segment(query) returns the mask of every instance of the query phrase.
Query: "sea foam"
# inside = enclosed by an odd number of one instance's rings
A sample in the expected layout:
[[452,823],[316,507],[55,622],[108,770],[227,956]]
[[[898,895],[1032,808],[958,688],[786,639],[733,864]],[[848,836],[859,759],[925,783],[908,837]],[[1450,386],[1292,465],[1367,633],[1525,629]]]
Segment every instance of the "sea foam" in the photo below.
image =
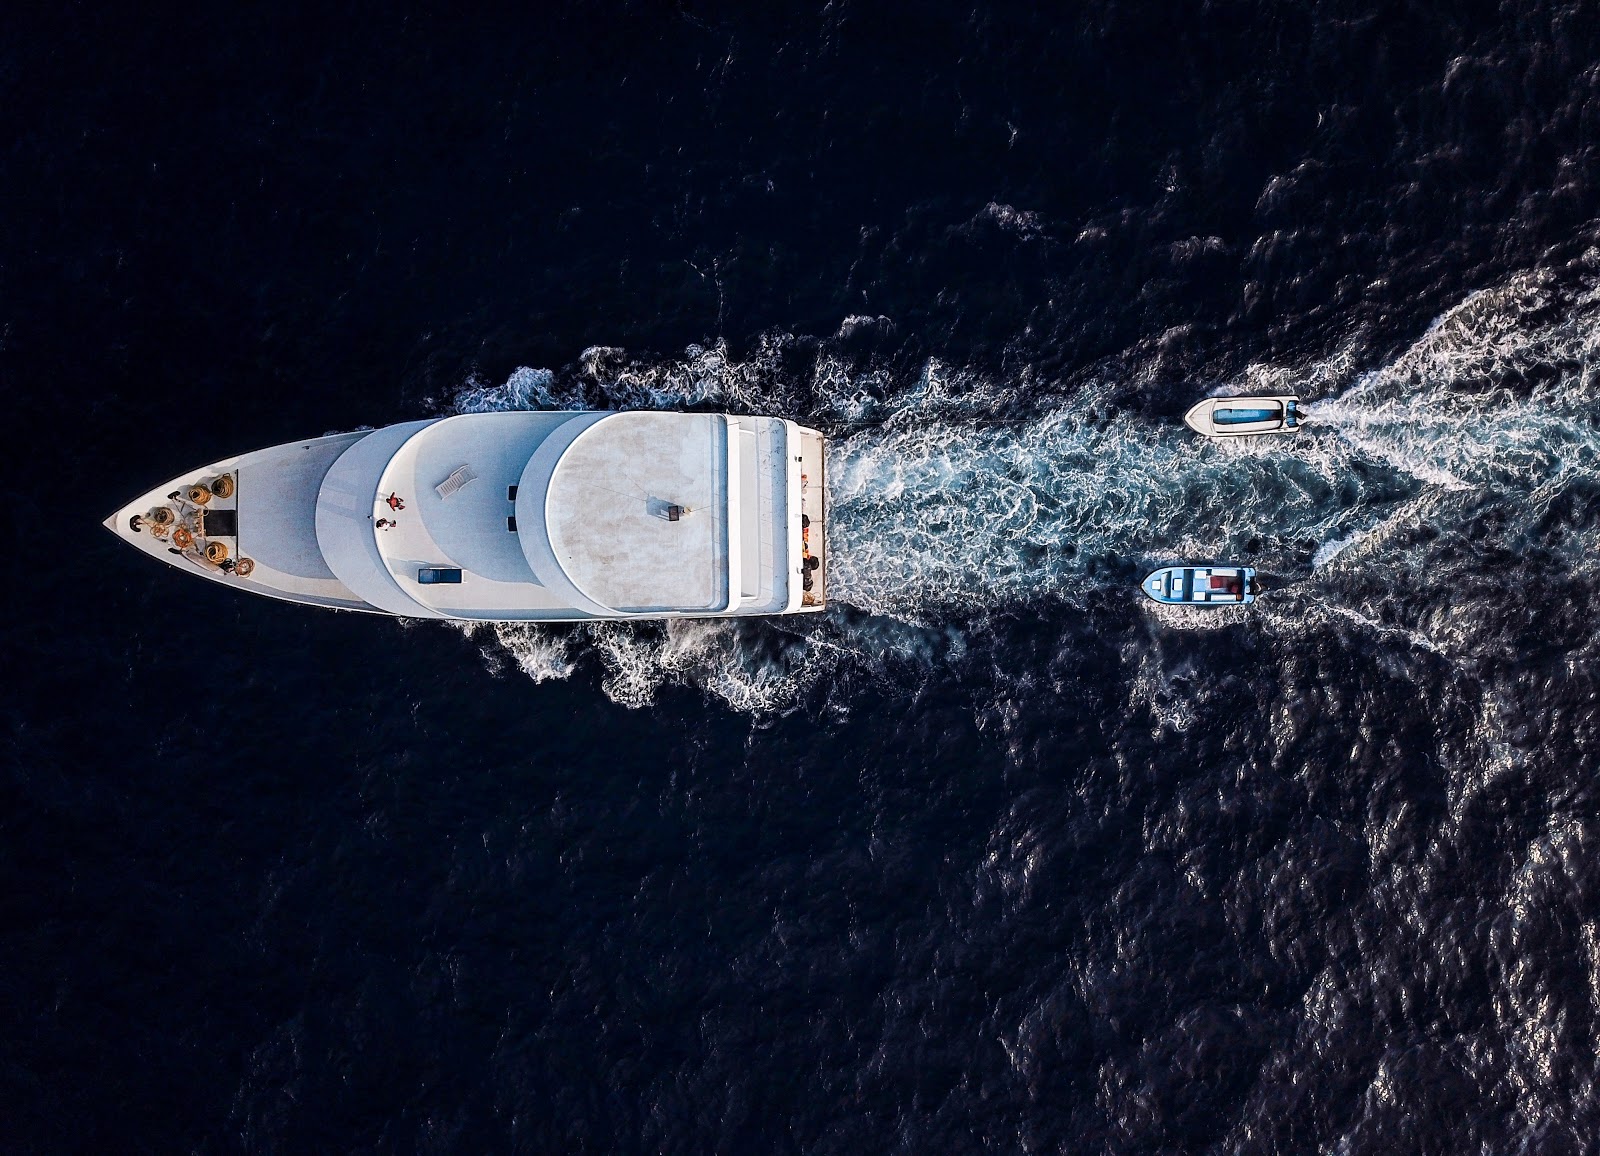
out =
[[[1116,613],[1152,615],[1164,628],[1216,627],[1217,615],[1163,614],[1130,589],[1145,569],[1178,561],[1249,561],[1281,590],[1239,621],[1285,622],[1317,604],[1339,607],[1339,617],[1439,651],[1428,624],[1471,611],[1457,602],[1439,534],[1490,505],[1503,547],[1519,548],[1557,497],[1600,476],[1594,367],[1600,344],[1600,294],[1591,286],[1559,298],[1548,277],[1528,273],[1463,300],[1387,366],[1363,371],[1344,350],[1309,366],[1249,365],[1222,392],[1299,392],[1308,399],[1311,420],[1300,435],[1218,443],[1196,438],[1174,418],[1155,420],[1117,408],[1117,382],[1090,384],[1069,399],[1038,407],[1039,383],[1027,371],[1008,381],[931,360],[909,381],[884,368],[851,366],[822,344],[807,380],[795,381],[778,367],[796,339],[770,334],[743,360],[721,347],[692,347],[676,360],[643,358],[597,346],[566,371],[520,368],[498,387],[470,378],[456,398],[457,411],[528,408],[706,408],[793,414],[828,431],[830,593],[835,607],[823,616],[764,620],[492,627],[500,649],[532,678],[566,677],[588,657],[599,661],[606,694],[629,705],[647,705],[664,684],[694,684],[737,710],[780,714],[847,668],[864,676],[922,671],[965,651],[973,624],[999,612],[1081,612],[1098,592],[1120,591]],[[1575,567],[1593,555],[1593,529],[1580,524],[1557,543]],[[1394,622],[1374,603],[1426,605]]]

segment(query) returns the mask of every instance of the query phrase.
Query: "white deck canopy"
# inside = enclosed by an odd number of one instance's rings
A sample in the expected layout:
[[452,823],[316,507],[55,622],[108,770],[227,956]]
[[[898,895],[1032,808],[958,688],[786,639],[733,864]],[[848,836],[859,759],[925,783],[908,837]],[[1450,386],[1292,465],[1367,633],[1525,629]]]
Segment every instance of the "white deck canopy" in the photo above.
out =
[[436,423],[432,421],[417,421],[376,430],[350,448],[332,466],[319,488],[315,516],[317,542],[330,569],[351,591],[370,604],[394,614],[413,617],[440,617],[439,612],[416,601],[401,588],[379,548],[373,524],[378,483],[388,462],[413,435]]
[[636,412],[611,415],[582,429],[555,463],[542,502],[550,547],[567,578],[588,600],[615,613],[657,613],[669,610],[711,612],[727,609],[737,576],[730,583],[729,516],[730,443],[727,418],[717,415]]
[[[383,522],[375,541],[395,582],[413,600],[450,616],[491,620],[576,616],[588,608],[576,607],[563,591],[550,589],[530,567],[522,545],[523,534],[514,494],[531,456],[576,419],[568,412],[500,412],[462,415],[438,421],[410,438],[388,461],[377,484],[373,525]],[[422,582],[424,571],[460,570],[449,582]],[[386,501],[392,493],[403,507],[391,510]]]

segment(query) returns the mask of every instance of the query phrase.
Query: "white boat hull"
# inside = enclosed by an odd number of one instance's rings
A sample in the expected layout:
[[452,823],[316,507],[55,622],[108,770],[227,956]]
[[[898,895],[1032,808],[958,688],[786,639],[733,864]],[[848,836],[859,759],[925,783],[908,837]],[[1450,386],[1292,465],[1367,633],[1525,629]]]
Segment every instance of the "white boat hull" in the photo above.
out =
[[1234,606],[1248,604],[1255,600],[1258,590],[1255,581],[1255,570],[1251,567],[1211,565],[1207,566],[1175,566],[1162,568],[1146,576],[1141,585],[1143,592],[1154,601],[1167,605]]
[[1196,432],[1211,438],[1225,438],[1274,434],[1292,434],[1299,431],[1303,420],[1298,407],[1299,399],[1294,395],[1268,395],[1206,398],[1191,408],[1185,415],[1185,423]]
[[779,419],[710,414],[503,412],[428,420],[280,445],[214,462],[147,491],[104,521],[109,530],[144,554],[211,581],[302,604],[409,617],[485,621],[524,621],[743,616],[818,611],[826,605],[824,440],[819,432]]

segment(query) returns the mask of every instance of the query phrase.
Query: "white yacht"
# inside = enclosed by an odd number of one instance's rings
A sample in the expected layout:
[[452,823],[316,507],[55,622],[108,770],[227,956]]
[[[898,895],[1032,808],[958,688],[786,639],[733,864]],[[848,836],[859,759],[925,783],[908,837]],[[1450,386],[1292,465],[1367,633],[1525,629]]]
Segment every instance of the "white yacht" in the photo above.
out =
[[1206,566],[1171,566],[1154,571],[1143,580],[1142,589],[1152,600],[1169,605],[1197,605],[1210,606],[1252,603],[1260,592],[1254,568],[1230,565],[1210,565]]
[[1234,396],[1206,398],[1195,405],[1186,413],[1184,420],[1190,428],[1207,437],[1220,438],[1272,434],[1291,434],[1299,431],[1305,419],[1297,395],[1269,395],[1265,396]]
[[698,413],[630,412],[492,412],[426,420],[290,443],[218,461],[169,481],[129,503],[104,522],[118,537],[154,558],[209,580],[297,603],[410,617],[489,621],[537,621],[763,615],[821,610],[826,602],[824,439],[817,431],[783,419]]

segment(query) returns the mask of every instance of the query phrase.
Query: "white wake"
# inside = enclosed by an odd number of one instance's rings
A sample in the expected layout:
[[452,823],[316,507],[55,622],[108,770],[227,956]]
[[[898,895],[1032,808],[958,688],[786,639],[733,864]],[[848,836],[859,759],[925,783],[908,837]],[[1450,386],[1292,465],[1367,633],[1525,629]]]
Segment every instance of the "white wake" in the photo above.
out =
[[[538,679],[565,678],[589,656],[601,662],[605,692],[620,702],[643,706],[667,684],[694,685],[741,711],[780,713],[847,670],[863,677],[921,675],[964,654],[972,625],[999,611],[1082,608],[1099,591],[1128,589],[1146,567],[1182,560],[1247,560],[1278,581],[1308,583],[1322,602],[1346,600],[1345,619],[1369,621],[1367,573],[1427,587],[1426,544],[1412,539],[1431,522],[1487,502],[1504,506],[1507,541],[1542,517],[1559,495],[1600,478],[1600,395],[1594,379],[1600,344],[1600,292],[1592,286],[1560,296],[1548,275],[1526,274],[1464,300],[1388,366],[1361,373],[1344,354],[1301,367],[1250,366],[1224,392],[1295,390],[1311,399],[1311,423],[1297,436],[1214,444],[1192,436],[1176,418],[1156,422],[1114,408],[1115,382],[1092,387],[1041,411],[1027,406],[1036,381],[1005,382],[930,362],[915,381],[897,385],[886,371],[851,371],[824,349],[808,382],[780,384],[784,338],[770,337],[749,359],[734,362],[723,349],[692,347],[681,360],[640,361],[609,347],[587,350],[571,372],[520,369],[498,386],[470,380],[455,400],[456,409],[691,407],[792,414],[829,430],[831,598],[840,606],[823,616],[762,621],[483,627],[487,654]],[[1585,529],[1564,543],[1573,566],[1589,565],[1594,543]],[[1120,604],[1127,615],[1152,613],[1131,593]]]

